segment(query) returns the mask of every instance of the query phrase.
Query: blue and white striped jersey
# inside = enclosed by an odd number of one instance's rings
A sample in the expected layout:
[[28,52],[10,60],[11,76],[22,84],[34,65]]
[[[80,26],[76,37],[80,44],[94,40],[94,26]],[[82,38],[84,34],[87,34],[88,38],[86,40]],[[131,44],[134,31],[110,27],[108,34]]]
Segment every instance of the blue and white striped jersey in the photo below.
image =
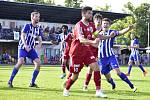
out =
[[112,31],[113,31],[117,34],[116,35],[115,37],[104,40],[100,40],[102,41],[100,42],[98,47],[99,49],[98,53],[98,57],[101,58],[109,57],[115,55],[113,49],[113,45],[115,38],[119,33],[119,31],[113,30],[109,30],[105,32],[101,35],[109,36]]
[[[21,32],[21,33],[25,33],[25,40],[27,44],[31,49],[35,47],[35,39],[39,36],[43,37],[42,36],[42,34],[40,26],[37,25],[35,28],[32,24],[26,24],[23,28]],[[20,38],[18,48],[20,49],[24,49],[25,48],[22,40]]]
[[[131,41],[131,47],[137,45],[139,45],[139,42],[137,38],[136,38],[132,40]],[[132,54],[135,53],[139,53],[139,50],[136,48],[131,48],[131,52]]]

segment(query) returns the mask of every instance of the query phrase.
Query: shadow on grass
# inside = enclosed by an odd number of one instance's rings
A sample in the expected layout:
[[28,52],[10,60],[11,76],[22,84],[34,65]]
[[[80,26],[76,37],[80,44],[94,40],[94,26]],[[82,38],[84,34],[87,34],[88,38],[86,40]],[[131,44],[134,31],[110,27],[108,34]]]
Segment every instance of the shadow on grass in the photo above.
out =
[[47,91],[58,92],[62,92],[62,90],[61,89],[51,88],[41,88],[27,87],[16,87],[12,88],[6,87],[0,87],[0,90],[11,90],[11,91],[15,90],[19,91],[23,91],[34,92],[32,91],[36,92],[40,92],[38,91],[42,92]]

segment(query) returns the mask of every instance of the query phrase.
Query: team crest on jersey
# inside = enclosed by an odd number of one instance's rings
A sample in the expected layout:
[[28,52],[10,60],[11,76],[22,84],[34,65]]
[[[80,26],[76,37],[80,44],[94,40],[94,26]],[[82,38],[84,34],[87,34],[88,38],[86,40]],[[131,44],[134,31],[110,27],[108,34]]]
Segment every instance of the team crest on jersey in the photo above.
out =
[[93,56],[91,56],[90,59],[95,59],[95,57]]
[[93,32],[93,28],[91,27],[90,27],[86,29],[88,30],[86,31]]

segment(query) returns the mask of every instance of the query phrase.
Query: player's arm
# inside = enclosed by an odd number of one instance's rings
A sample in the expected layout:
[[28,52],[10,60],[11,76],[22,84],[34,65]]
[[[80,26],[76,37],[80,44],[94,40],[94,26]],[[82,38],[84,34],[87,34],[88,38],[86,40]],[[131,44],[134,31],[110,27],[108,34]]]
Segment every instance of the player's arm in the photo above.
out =
[[38,47],[41,48],[42,44],[42,37],[40,36],[38,36],[38,42],[39,40]]
[[102,35],[104,31],[101,31],[99,34],[98,38],[101,40],[105,40],[111,38],[113,38],[116,34],[113,30],[109,36],[101,35],[101,33]]
[[139,44],[134,44],[134,46],[129,46],[129,48],[133,48],[138,49],[139,48]]
[[23,43],[26,50],[29,51],[30,51],[30,49],[25,40],[25,35],[29,29],[29,28],[28,24],[24,26],[21,32],[21,39]]
[[124,34],[128,32],[134,28],[134,25],[130,25],[126,28],[125,28],[120,31],[119,30],[118,36],[124,35]]

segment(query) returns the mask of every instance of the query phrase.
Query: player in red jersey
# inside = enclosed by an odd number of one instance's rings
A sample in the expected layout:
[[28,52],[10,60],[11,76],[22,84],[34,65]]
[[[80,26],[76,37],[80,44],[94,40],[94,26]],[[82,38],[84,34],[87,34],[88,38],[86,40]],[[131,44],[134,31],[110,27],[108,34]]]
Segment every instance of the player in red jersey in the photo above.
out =
[[[95,39],[98,35],[98,34],[101,30],[101,23],[103,18],[101,14],[97,13],[96,13],[93,18],[94,23],[97,31],[93,33],[93,39]],[[83,89],[83,91],[87,91],[87,87],[90,81],[92,74],[93,70],[89,67],[88,68],[88,72],[87,70],[86,78],[84,82]],[[95,57],[96,58],[98,58],[98,47],[95,47],[91,46],[91,49]],[[96,59],[96,60],[97,60],[98,59]]]
[[65,43],[64,54],[63,52],[62,62],[62,66],[63,74],[61,75],[61,79],[63,79],[66,75],[66,71],[65,73],[66,65],[69,72],[69,58],[70,60],[69,53],[71,44],[73,37],[73,33],[69,33],[65,39],[64,39],[63,43]]
[[[63,92],[64,97],[65,96],[69,96],[69,90],[73,83],[78,79],[79,74],[85,63],[85,65],[89,65],[94,71],[94,80],[96,87],[96,96],[99,97],[107,97],[101,90],[101,79],[100,70],[97,62],[95,57],[94,57],[93,53],[90,48],[90,44],[91,46],[93,42],[91,39],[92,37],[92,33],[96,31],[96,29],[93,22],[89,22],[92,20],[92,8],[90,7],[83,7],[82,12],[82,18],[75,26],[73,34],[74,37],[72,42],[71,45],[69,53],[70,55],[71,62],[70,71],[72,74],[72,76],[67,80],[65,88]],[[110,38],[112,36],[104,36],[100,35],[99,38],[102,39]]]

